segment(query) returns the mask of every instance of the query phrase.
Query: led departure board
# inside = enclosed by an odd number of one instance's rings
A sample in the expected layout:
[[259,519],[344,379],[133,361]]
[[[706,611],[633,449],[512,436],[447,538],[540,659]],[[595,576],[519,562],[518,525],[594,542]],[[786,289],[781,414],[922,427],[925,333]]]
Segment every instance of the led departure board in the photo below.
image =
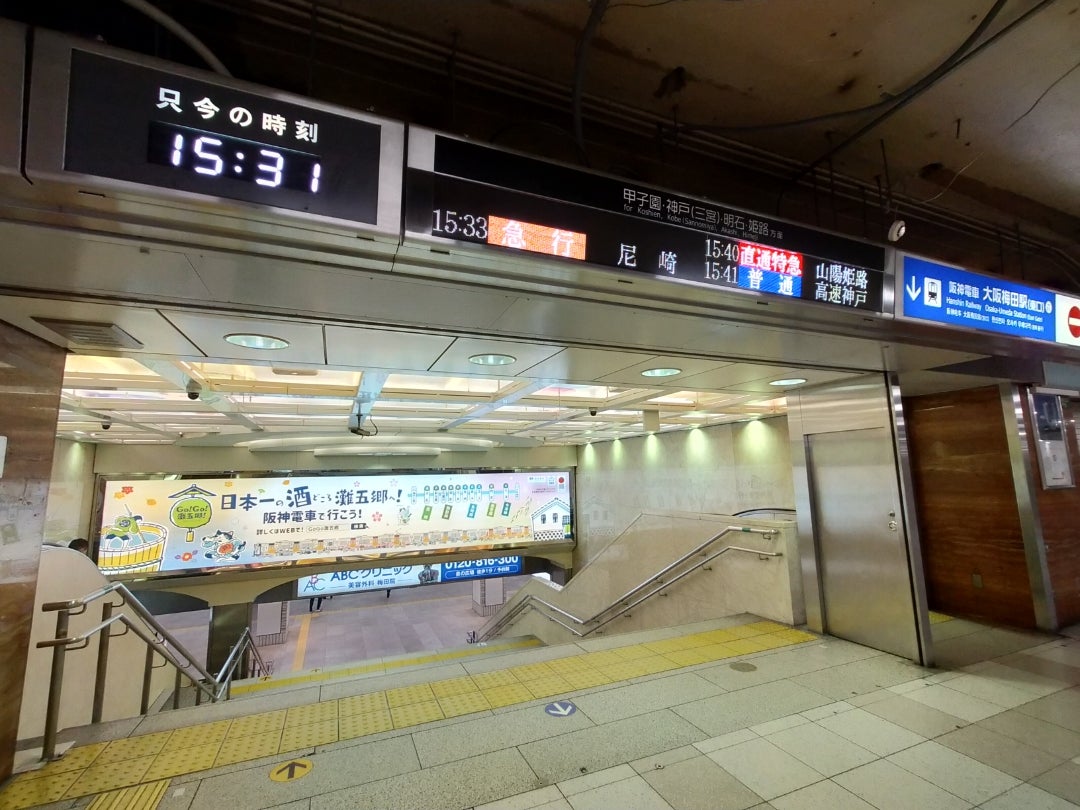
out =
[[400,160],[404,126],[311,101],[150,59],[43,35],[36,51],[31,96],[31,141],[28,163],[30,174],[112,187],[154,189],[158,196],[180,195],[239,201],[271,209],[343,220],[398,233],[400,225]]
[[406,174],[406,233],[546,255],[684,282],[743,289],[872,312],[881,312],[885,254],[882,247],[600,175],[550,163],[421,130],[410,129],[410,158]]

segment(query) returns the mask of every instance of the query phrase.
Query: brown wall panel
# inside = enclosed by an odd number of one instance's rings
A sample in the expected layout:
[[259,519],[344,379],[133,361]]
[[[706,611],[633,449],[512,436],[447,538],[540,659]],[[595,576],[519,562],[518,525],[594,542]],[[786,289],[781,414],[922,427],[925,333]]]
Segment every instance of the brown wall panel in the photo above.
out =
[[[1080,454],[1077,443],[1076,420],[1080,413],[1080,404],[1072,403],[1065,407],[1066,438],[1075,487],[1044,490],[1037,458],[1032,459],[1037,488],[1036,499],[1038,513],[1040,517],[1058,625],[1062,627],[1080,623]],[[1024,412],[1028,435],[1033,437],[1028,400],[1024,396]]]
[[10,775],[13,764],[36,583],[55,440],[65,352],[0,322],[0,411],[3,415],[0,433],[8,438],[7,454],[0,486],[0,641],[4,661],[0,667],[0,738],[0,781]]
[[991,387],[907,399],[904,403],[918,517],[930,609],[1020,627],[1035,627],[1035,617],[998,387]]

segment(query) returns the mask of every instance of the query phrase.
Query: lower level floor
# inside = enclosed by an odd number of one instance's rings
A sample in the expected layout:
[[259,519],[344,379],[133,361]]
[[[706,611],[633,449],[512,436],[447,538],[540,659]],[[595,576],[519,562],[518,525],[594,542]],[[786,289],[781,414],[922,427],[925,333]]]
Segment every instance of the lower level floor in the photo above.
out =
[[256,691],[227,703],[163,713],[73,732],[77,744],[61,760],[15,777],[0,793],[0,808],[150,807],[165,810],[331,810],[337,808],[530,810],[816,808],[1080,808],[1080,639],[985,628],[957,620],[940,622],[942,647],[953,662],[931,670],[857,644],[792,629],[744,615],[691,626],[585,640],[569,645],[506,650],[494,655],[442,655],[437,663],[403,665],[361,676],[323,671],[275,692]]

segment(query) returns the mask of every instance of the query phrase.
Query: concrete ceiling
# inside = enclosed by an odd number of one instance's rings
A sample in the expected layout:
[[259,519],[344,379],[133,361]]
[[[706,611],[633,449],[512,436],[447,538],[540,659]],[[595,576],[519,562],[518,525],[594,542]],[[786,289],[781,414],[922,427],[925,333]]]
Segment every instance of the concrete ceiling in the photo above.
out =
[[[835,171],[870,180],[883,173],[881,141],[885,144],[893,188],[899,194],[925,198],[942,191],[939,179],[954,171],[989,188],[1015,193],[1073,217],[1080,217],[1080,69],[1080,5],[1074,0],[973,0],[878,2],[871,0],[615,0],[606,4],[591,40],[584,80],[585,93],[670,119],[673,130],[706,129],[810,164],[899,101],[908,102],[897,112],[833,157]],[[453,2],[401,2],[397,0],[342,0],[323,4],[477,55],[527,74],[568,86],[575,80],[575,49],[598,1],[536,3],[528,0],[457,0]],[[918,84],[953,57],[937,82],[923,89]],[[958,181],[945,194],[960,196],[973,188]],[[953,53],[985,23],[985,30],[961,53]]]
[[[618,163],[594,161],[604,129],[651,133],[650,159],[661,164],[693,140],[689,168],[665,184],[679,188],[702,151],[773,174],[768,209],[719,188],[715,198],[797,219],[791,200],[815,175],[824,195],[846,178],[876,189],[900,215],[916,209],[988,223],[1002,253],[1022,254],[1031,234],[1072,257],[1079,273],[1038,282],[1069,289],[1080,273],[1080,0],[905,0],[899,4],[865,0],[548,0],[202,0],[181,2],[158,4],[197,33],[239,77],[573,162],[623,174]],[[644,412],[658,413],[661,431],[785,412],[782,391],[768,383],[782,377],[806,378],[809,385],[879,368],[880,345],[718,322],[710,326],[726,348],[722,359],[691,354],[700,324],[684,337],[659,319],[652,343],[675,349],[664,355],[622,338],[596,349],[590,327],[614,336],[631,326],[626,318],[569,317],[570,303],[491,301],[438,309],[461,314],[452,331],[407,331],[424,318],[381,314],[389,331],[297,317],[261,324],[224,314],[9,296],[0,299],[0,317],[77,352],[65,381],[60,436],[92,441],[155,442],[304,438],[313,449],[355,443],[343,429],[352,407],[377,378],[370,416],[387,435],[454,434],[462,441],[575,444],[649,432]],[[197,60],[119,2],[81,5],[37,2],[7,13],[30,22],[102,37],[113,44],[195,64]],[[34,318],[116,323],[143,342],[145,349],[102,356],[69,344]],[[285,335],[291,347],[275,361],[231,349],[222,336],[239,330]],[[504,375],[470,368],[468,357],[502,349],[521,361]],[[524,120],[484,94],[496,86],[533,104]],[[348,51],[389,55],[376,87],[367,62],[349,64]],[[141,250],[175,284],[191,275],[183,260],[173,273],[156,251]],[[945,351],[910,362],[916,372],[966,357]],[[675,379],[645,379],[639,372],[660,365],[686,369]],[[499,316],[530,339],[499,345]],[[206,395],[192,402],[184,392],[194,379]]]

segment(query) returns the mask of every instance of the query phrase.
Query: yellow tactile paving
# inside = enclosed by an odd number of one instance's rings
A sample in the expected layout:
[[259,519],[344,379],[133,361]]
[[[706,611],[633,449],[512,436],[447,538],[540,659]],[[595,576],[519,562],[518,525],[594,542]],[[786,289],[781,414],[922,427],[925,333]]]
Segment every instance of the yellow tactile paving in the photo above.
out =
[[233,720],[225,738],[226,743],[235,738],[264,734],[268,732],[280,732],[285,723],[287,713],[285,709],[276,711],[246,716]]
[[105,793],[98,796],[89,806],[89,810],[156,810],[169,784],[169,780],[165,779]]
[[555,676],[556,672],[545,662],[536,663],[518,666],[510,668],[509,672],[520,682],[530,681],[546,677]]
[[508,670],[498,670],[477,674],[470,676],[479,689],[484,690],[495,687],[508,686],[520,683],[516,677]]
[[[468,676],[369,693],[297,707],[74,748],[61,759],[38,770],[17,776],[0,793],[0,810],[22,810],[39,804],[103,793],[92,807],[103,810],[156,806],[160,798],[155,785],[167,784],[167,778],[281,753],[516,704],[668,670],[818,640],[816,635],[772,622],[759,622],[508,668]],[[430,656],[430,660],[449,660],[471,654],[468,650]],[[353,668],[353,672],[385,671],[392,662]],[[300,683],[314,679],[315,674],[288,680]],[[415,658],[402,660],[401,665],[418,662]],[[284,678],[269,685],[277,686],[287,682]]]
[[562,676],[573,689],[583,689],[608,684],[613,682],[611,678],[601,672],[594,670],[589,670],[585,671],[569,672]]
[[360,674],[386,673],[398,668],[436,661],[449,661],[499,651],[507,651],[542,646],[542,642],[537,639],[521,639],[503,643],[494,643],[441,653],[433,656],[429,655],[414,657],[403,656],[402,658],[348,668],[326,671],[314,670],[298,675],[268,676],[233,686],[233,695],[240,695],[277,688],[284,685],[292,685]]
[[704,648],[690,648],[688,649],[676,650],[664,653],[663,657],[679,666],[690,666],[708,662],[712,660],[709,656],[699,651]]
[[167,750],[156,756],[145,774],[146,779],[160,779],[208,769],[213,765],[221,745],[220,741],[209,741],[205,744],[177,750]]
[[81,770],[91,765],[96,759],[108,746],[109,742],[101,742],[84,746],[74,747],[68,750],[61,759],[51,762],[39,769],[27,772],[17,777],[17,779],[30,779],[59,774],[74,770]]
[[435,695],[430,684],[421,684],[417,685],[396,688],[385,691],[388,705],[392,709],[409,705],[434,701]]
[[0,796],[0,810],[19,810],[60,800],[82,772],[78,769],[65,772],[56,772],[46,777],[28,779],[24,777],[17,778],[7,785]]
[[714,643],[701,648],[697,648],[700,653],[708,656],[710,660],[721,660],[732,657],[739,654],[726,643]]
[[486,710],[491,707],[482,693],[476,691],[443,697],[438,700],[440,706],[445,717],[449,718]]
[[681,638],[670,638],[652,642],[648,642],[642,645],[652,652],[665,655],[669,653],[688,649],[693,645],[689,640]]
[[81,772],[71,784],[64,796],[66,798],[74,798],[98,793],[137,784],[147,778],[158,778],[145,776],[155,756],[145,756],[100,766],[92,766]]
[[286,730],[291,727],[306,725],[318,722],[336,721],[338,717],[338,701],[327,701],[303,706],[288,708],[284,726]]
[[220,748],[212,766],[217,767],[256,759],[276,754],[280,751],[281,730],[234,738],[227,738]]
[[604,666],[620,663],[622,660],[612,649],[607,651],[588,653],[578,656],[583,663],[589,666],[595,667]]
[[749,638],[738,639],[726,643],[726,646],[734,650],[739,654],[748,654],[756,652],[760,652],[768,649],[768,645],[762,641],[760,637],[747,637]]
[[223,720],[210,723],[176,729],[162,749],[162,753],[184,750],[197,746],[213,744],[219,744],[224,738],[228,731],[231,721]]
[[557,675],[552,675],[538,679],[524,682],[522,683],[530,692],[534,698],[538,698],[547,697],[564,693],[570,691],[572,688],[567,680]]
[[478,688],[470,676],[462,676],[462,677],[435,682],[430,684],[435,697],[439,699],[446,697],[478,691]]
[[107,746],[94,760],[94,766],[145,756],[158,754],[172,735],[171,731],[155,733],[112,741]]
[[762,635],[765,631],[757,627],[756,624],[739,625],[727,628],[725,628],[727,633],[731,635],[733,639],[742,639],[758,635]]
[[445,718],[438,701],[431,700],[391,708],[391,714],[395,728],[404,728]]
[[643,645],[637,644],[615,649],[611,651],[619,658],[625,660],[633,660],[652,656],[654,653]]
[[336,742],[338,738],[338,720],[335,714],[335,717],[304,725],[292,726],[286,725],[282,732],[279,747],[279,751],[283,752]]
[[389,708],[384,708],[368,712],[358,713],[342,716],[339,720],[339,739],[344,740],[391,730],[395,727]]
[[520,683],[515,683],[510,685],[498,686],[482,690],[482,694],[488,701],[492,708],[496,708],[523,702],[535,699],[530,690]]
[[338,699],[338,716],[343,718],[351,715],[378,711],[388,708],[385,692],[380,691]]
[[930,610],[929,615],[930,623],[933,624],[941,623],[953,620],[951,616]]

